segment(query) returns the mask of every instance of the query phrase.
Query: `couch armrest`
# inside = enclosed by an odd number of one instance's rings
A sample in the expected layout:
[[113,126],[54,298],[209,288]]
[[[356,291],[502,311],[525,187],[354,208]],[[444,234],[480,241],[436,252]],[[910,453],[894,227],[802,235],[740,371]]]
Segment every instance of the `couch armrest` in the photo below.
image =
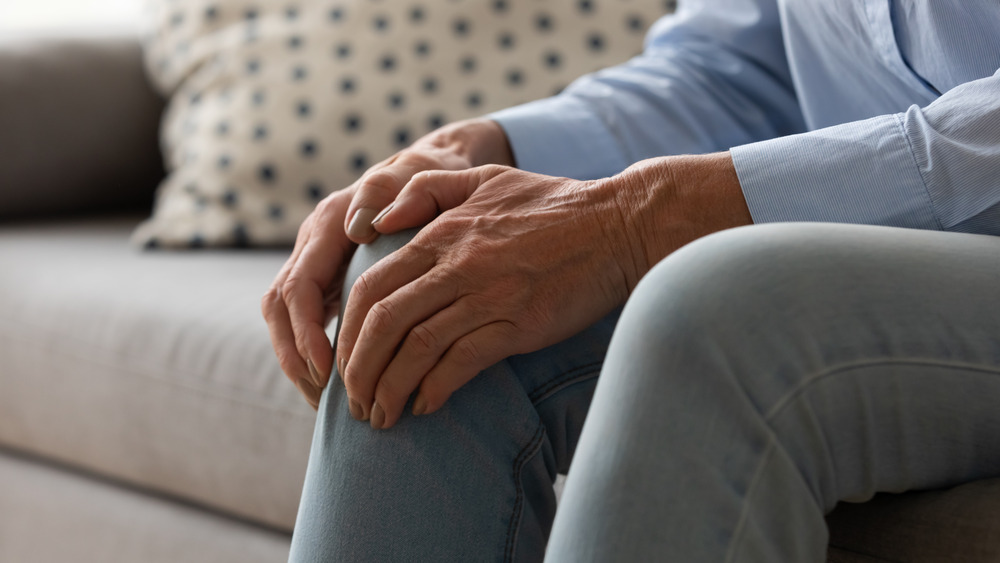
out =
[[71,39],[22,39],[0,41],[0,220],[100,211],[150,208],[156,183],[164,176],[157,139],[159,119],[165,102],[150,87],[143,69],[141,45],[133,36]]

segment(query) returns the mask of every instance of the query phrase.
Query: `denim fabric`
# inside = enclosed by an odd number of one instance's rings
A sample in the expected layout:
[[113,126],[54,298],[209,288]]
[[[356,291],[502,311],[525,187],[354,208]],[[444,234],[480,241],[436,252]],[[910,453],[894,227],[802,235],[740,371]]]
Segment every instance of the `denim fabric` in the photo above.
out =
[[[941,487],[1000,473],[1000,239],[986,236],[832,224],[779,224],[732,229],[694,242],[655,266],[634,292],[607,347],[617,314],[555,347],[499,362],[457,392],[440,412],[419,418],[405,415],[394,429],[378,432],[350,418],[342,385],[335,381],[323,395],[290,558],[292,562],[345,561],[593,561],[824,561],[827,536],[823,516],[839,500],[865,500],[876,492]],[[408,237],[403,234],[360,249],[347,281]],[[551,481],[573,461],[557,516]]]

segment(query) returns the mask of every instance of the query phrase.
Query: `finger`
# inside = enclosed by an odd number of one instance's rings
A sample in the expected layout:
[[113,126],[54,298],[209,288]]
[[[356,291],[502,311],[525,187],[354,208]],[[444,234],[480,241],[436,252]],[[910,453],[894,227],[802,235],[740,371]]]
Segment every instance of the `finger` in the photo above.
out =
[[308,369],[297,350],[294,343],[294,336],[284,302],[278,298],[271,306],[266,309],[265,315],[271,340],[281,367],[288,379],[297,385],[302,392],[299,381],[307,381]]
[[380,425],[383,430],[393,426],[400,417],[408,399],[417,388],[424,377],[439,361],[446,351],[460,338],[485,325],[488,315],[484,308],[475,306],[470,297],[463,297],[412,328],[407,334],[403,343],[379,379],[375,391],[375,401],[383,411],[384,417]]
[[303,379],[296,380],[296,385],[302,395],[314,410],[318,410],[318,406],[322,390],[315,387],[307,381]]
[[517,352],[516,343],[517,332],[515,326],[508,321],[497,321],[482,327],[456,341],[432,370],[424,377],[413,403],[413,415],[419,415],[432,413],[439,409],[454,392],[484,369]]
[[357,243],[369,243],[379,235],[372,226],[372,222],[381,211],[392,203],[399,193],[414,174],[435,164],[428,159],[413,155],[400,154],[384,163],[377,165],[364,174],[356,184],[356,192],[345,218],[345,230],[351,240]]
[[395,201],[373,220],[372,225],[379,233],[389,233],[426,224],[442,212],[462,204],[485,182],[510,169],[499,165],[488,165],[466,170],[456,171],[433,170],[416,173],[402,189]]
[[333,363],[332,347],[325,331],[330,309],[326,294],[335,283],[352,249],[352,245],[340,231],[349,193],[325,206],[316,220],[312,235],[303,248],[295,264],[289,271],[281,287],[282,296],[288,312],[296,349],[306,365],[310,380],[317,388],[323,388],[328,381]]
[[[346,365],[343,374],[348,395],[353,403],[352,414],[360,414],[360,419],[367,419],[372,413],[375,388],[379,378],[394,355],[409,329],[455,301],[455,294],[438,281],[433,274],[420,277],[422,273],[418,267],[410,270],[415,281],[408,282],[402,277],[394,279],[389,287],[396,287],[400,283],[404,284],[390,294],[373,301],[364,313],[356,339],[352,339],[355,316],[362,314],[362,309],[350,309],[355,298],[357,282],[348,301],[350,312],[346,310],[338,344],[355,342],[347,355],[338,357],[346,358]],[[403,268],[394,266],[386,269],[398,274]],[[375,290],[371,295],[383,295],[382,291]],[[367,297],[358,292],[359,300]]]

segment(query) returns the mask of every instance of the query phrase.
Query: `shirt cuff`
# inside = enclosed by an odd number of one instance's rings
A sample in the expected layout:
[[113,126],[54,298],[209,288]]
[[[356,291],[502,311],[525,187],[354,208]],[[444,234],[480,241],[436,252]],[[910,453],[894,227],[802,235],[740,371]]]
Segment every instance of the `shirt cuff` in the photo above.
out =
[[598,179],[616,174],[629,166],[619,146],[602,121],[581,101],[569,96],[558,96],[532,102],[493,113],[486,116],[499,124],[506,133],[512,149],[517,167],[524,170],[554,176],[560,176],[583,180]]
[[941,230],[925,185],[915,161],[898,115],[886,115],[809,132],[735,147],[730,152],[754,223],[806,221],[866,224]]

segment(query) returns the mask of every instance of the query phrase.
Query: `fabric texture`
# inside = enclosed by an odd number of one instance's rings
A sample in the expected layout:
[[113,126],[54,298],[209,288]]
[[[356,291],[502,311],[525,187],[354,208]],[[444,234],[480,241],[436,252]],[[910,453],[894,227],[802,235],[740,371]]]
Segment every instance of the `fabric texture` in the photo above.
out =
[[508,133],[519,167],[549,174],[586,178],[609,176],[639,160],[656,156],[730,150],[754,222],[815,221],[870,224],[962,232],[1000,234],[1000,38],[1000,8],[992,0],[969,0],[958,10],[943,2],[860,0],[849,5],[788,0],[689,0],[680,4],[676,14],[659,20],[650,32],[644,54],[629,63],[578,80],[560,96],[493,114]]
[[146,211],[152,203],[154,187],[164,175],[156,145],[159,119],[164,103],[144,78],[141,47],[135,37],[103,36],[96,38],[0,38],[0,109],[0,195],[0,220],[21,219],[75,213],[120,210]]
[[137,253],[126,242],[138,219],[88,220],[0,226],[0,295],[0,444],[286,530],[292,527],[315,415],[280,371],[259,307],[260,298],[286,256],[276,252]]
[[634,3],[623,0],[562,0],[539,3],[496,0],[389,2],[362,0],[284,2],[237,0],[157,0],[154,4],[156,32],[148,41],[146,56],[150,74],[171,102],[163,123],[162,140],[169,176],[160,188],[153,217],[136,231],[133,241],[138,245],[182,247],[287,244],[293,242],[300,222],[323,196],[352,183],[365,169],[445,123],[553,94],[581,74],[624,60],[640,51],[645,29],[673,5],[669,2]]
[[50,563],[64,561],[79,563],[275,563],[285,559],[291,537],[286,534],[237,520],[110,481],[40,462],[36,459],[11,454],[0,449],[0,561],[7,563]]

